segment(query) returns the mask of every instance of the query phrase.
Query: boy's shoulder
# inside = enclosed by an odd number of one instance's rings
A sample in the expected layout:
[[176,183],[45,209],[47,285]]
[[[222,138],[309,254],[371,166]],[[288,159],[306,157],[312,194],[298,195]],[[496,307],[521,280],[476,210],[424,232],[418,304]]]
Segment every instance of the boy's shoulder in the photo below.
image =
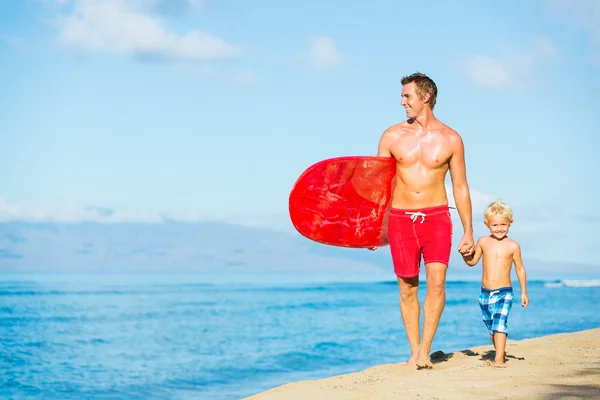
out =
[[480,237],[477,241],[477,245],[478,244],[482,245],[489,242],[492,238],[488,235],[489,236],[484,236]]
[[520,248],[519,243],[514,240],[508,237],[505,237],[501,242],[502,250],[510,253],[514,253],[517,252]]
[[505,238],[506,244],[506,246],[510,248],[515,251],[519,249],[520,247],[519,243],[512,239],[508,237]]

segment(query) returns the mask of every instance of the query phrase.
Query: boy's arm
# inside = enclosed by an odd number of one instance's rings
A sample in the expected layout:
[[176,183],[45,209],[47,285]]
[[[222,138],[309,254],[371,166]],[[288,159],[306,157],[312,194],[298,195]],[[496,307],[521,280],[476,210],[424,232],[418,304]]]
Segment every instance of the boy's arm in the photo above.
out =
[[462,255],[463,259],[468,266],[475,266],[478,262],[483,254],[482,245],[483,238],[480,238],[476,243],[474,252],[470,255]]
[[522,260],[521,255],[521,251],[520,246],[516,243],[516,248],[513,254],[513,259],[515,266],[516,273],[518,278],[521,290],[521,302],[523,307],[527,307],[529,301],[526,289],[526,272]]

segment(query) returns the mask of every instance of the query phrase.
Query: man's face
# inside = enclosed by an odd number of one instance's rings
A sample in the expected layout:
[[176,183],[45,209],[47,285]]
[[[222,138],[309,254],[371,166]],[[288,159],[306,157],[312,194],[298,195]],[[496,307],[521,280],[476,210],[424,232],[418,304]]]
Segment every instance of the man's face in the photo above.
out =
[[410,118],[417,118],[423,112],[426,103],[420,98],[416,92],[416,86],[414,81],[403,86],[402,91],[402,98],[401,105],[405,108],[407,117]]

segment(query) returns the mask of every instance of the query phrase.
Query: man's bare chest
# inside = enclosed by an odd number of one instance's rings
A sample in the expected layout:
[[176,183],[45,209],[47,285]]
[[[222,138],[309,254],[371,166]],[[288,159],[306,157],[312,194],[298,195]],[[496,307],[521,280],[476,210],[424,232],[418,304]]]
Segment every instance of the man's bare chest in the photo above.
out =
[[395,159],[400,166],[409,166],[419,164],[427,167],[434,168],[447,164],[452,154],[447,142],[443,140],[436,139],[430,140],[408,137],[406,138],[401,138],[394,142],[391,147],[391,152]]

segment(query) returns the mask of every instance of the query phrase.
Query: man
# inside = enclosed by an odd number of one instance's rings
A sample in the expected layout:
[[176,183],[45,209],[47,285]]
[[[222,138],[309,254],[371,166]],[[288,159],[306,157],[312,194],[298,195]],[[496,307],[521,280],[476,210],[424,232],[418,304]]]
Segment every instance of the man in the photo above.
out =
[[[457,250],[463,255],[471,255],[474,250],[470,193],[467,181],[463,142],[458,133],[435,118],[433,111],[436,102],[437,88],[433,80],[420,72],[402,78],[402,105],[406,111],[407,120],[389,128],[381,135],[377,156],[392,157],[396,160],[396,176],[388,222],[388,235],[395,273],[399,282],[401,314],[411,350],[411,356],[407,364],[421,368],[431,368],[430,350],[445,304],[445,283],[452,243],[452,225],[445,186],[446,172],[450,171],[454,198],[464,231]],[[420,307],[418,296],[419,277],[421,256],[423,256],[426,272],[427,289],[423,309],[424,320],[422,340],[419,327]]]

